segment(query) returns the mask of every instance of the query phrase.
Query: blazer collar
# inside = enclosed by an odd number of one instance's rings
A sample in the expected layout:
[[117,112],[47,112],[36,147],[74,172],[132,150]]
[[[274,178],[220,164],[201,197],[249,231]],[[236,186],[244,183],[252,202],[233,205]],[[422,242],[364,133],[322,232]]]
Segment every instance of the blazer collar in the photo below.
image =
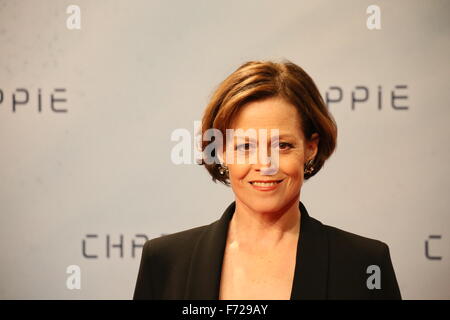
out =
[[[299,201],[299,207],[301,214],[300,236],[297,245],[296,263],[290,300],[307,299],[325,299],[327,290],[328,262],[328,239],[321,222],[309,216],[304,204]],[[200,300],[207,299],[218,300],[219,296],[221,274],[229,223],[235,211],[235,200],[227,208],[220,219],[209,225],[201,235],[193,251],[188,274],[184,299]]]

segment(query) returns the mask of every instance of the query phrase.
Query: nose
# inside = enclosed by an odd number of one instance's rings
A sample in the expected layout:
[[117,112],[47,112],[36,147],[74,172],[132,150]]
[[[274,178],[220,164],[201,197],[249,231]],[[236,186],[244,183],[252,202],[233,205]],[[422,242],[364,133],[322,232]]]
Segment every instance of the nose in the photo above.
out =
[[256,164],[254,166],[255,170],[261,174],[262,175],[274,175],[279,172],[278,171],[279,168],[278,163],[278,157],[273,157],[264,152],[258,154],[258,160]]

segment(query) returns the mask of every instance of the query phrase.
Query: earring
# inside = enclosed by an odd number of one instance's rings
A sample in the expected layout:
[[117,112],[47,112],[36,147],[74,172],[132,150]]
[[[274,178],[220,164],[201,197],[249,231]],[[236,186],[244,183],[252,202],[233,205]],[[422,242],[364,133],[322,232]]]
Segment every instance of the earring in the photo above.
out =
[[314,170],[313,163],[313,159],[311,159],[306,163],[305,167],[304,172],[304,174],[311,174]]
[[220,163],[219,169],[219,173],[222,175],[227,175],[229,172],[228,167],[221,164]]

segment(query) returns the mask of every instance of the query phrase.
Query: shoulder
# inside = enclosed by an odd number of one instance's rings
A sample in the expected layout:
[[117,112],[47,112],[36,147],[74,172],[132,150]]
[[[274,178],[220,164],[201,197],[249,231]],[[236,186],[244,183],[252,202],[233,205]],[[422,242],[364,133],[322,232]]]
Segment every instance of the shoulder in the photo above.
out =
[[332,249],[339,250],[346,252],[351,252],[354,254],[362,254],[368,256],[375,257],[379,257],[384,255],[388,249],[387,244],[379,240],[367,237],[344,230],[332,226],[326,225],[322,225],[328,237],[329,244]]
[[367,267],[371,265],[383,265],[390,257],[389,248],[386,243],[377,239],[371,238],[327,225],[322,225],[327,235],[329,251],[330,262],[333,262],[336,267],[342,263],[350,271],[352,265],[359,268],[363,265]]
[[186,276],[188,273],[193,250],[204,232],[208,229],[208,225],[205,225],[148,240],[145,243],[142,250],[141,260],[133,298],[136,299],[160,299],[164,297],[169,297],[181,299]]
[[[387,244],[379,240],[366,237],[327,225],[322,225],[327,234],[329,253],[329,274],[330,298],[337,298],[362,297],[380,299],[401,299],[400,291],[391,259],[389,247]],[[378,290],[368,290],[367,281],[372,280],[371,275],[380,274]]]

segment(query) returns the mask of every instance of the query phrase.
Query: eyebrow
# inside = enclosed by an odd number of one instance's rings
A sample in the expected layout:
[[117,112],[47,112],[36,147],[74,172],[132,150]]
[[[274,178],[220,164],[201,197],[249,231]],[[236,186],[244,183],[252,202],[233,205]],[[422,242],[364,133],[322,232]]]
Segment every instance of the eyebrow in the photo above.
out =
[[[294,135],[286,133],[278,135],[275,135],[272,137],[269,134],[267,137],[270,141],[273,137],[273,140],[288,138],[295,138]],[[253,137],[246,135],[235,135],[234,138],[235,141],[239,139],[240,138],[245,140],[243,141],[247,141],[258,142]]]
[[277,137],[281,139],[282,138],[293,138],[295,137],[291,134],[281,134],[278,136]]

